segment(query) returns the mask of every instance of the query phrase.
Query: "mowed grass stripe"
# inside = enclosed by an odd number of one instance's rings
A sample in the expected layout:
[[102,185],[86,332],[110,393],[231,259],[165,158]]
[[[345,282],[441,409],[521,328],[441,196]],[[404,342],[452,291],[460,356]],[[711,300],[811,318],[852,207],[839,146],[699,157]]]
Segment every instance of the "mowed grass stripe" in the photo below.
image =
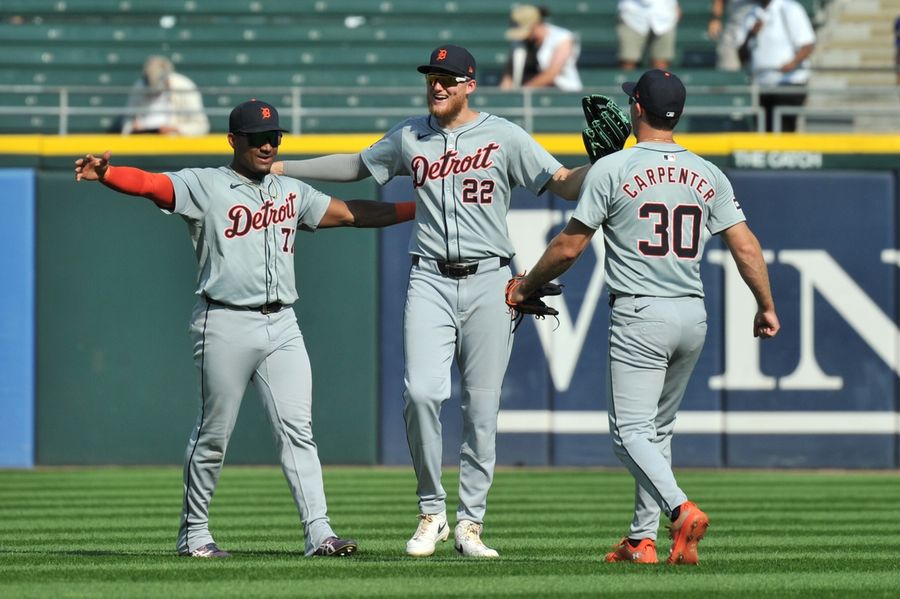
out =
[[[404,543],[416,526],[415,480],[407,469],[328,468],[325,473],[331,520],[338,532],[358,538],[362,551],[352,559],[304,559],[300,523],[279,468],[226,467],[210,515],[217,541],[236,555],[232,560],[214,562],[176,557],[173,552],[181,499],[181,471],[176,468],[106,468],[0,472],[0,596],[20,597],[191,596],[255,597],[336,596],[538,596],[665,593],[666,597],[726,596],[835,597],[853,594],[893,597],[900,586],[897,564],[900,553],[900,476],[896,473],[728,472],[686,471],[679,476],[684,489],[708,511],[713,522],[702,548],[702,566],[694,568],[603,563],[603,554],[626,532],[631,517],[633,482],[625,472],[602,470],[499,470],[490,498],[485,539],[501,552],[502,559],[489,562],[460,558],[450,542],[441,544],[433,558],[415,559],[404,556]],[[449,468],[444,481],[451,521],[456,507],[456,474]],[[660,556],[664,558],[669,544],[664,528],[659,537]]]

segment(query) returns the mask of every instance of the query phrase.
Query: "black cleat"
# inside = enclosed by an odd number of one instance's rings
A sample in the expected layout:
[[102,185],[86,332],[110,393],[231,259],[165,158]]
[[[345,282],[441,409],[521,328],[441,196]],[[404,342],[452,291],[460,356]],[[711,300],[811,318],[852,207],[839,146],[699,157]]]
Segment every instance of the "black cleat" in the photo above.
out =
[[358,546],[356,541],[352,539],[345,539],[337,537],[328,537],[318,547],[313,554],[315,556],[342,557],[350,555],[356,552]]

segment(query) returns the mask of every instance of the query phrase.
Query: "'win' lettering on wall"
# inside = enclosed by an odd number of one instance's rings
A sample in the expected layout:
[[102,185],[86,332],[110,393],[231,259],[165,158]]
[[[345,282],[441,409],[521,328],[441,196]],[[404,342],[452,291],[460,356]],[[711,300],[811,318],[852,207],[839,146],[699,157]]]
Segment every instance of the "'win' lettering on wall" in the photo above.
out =
[[[709,379],[710,390],[841,390],[845,384],[842,377],[824,372],[817,360],[815,349],[815,294],[827,302],[860,338],[887,366],[900,376],[898,353],[900,330],[890,317],[824,249],[764,251],[765,262],[776,267],[791,267],[799,273],[799,358],[794,371],[783,377],[768,376],[761,371],[759,342],[748,333],[747,319],[756,311],[754,298],[743,284],[738,271],[727,251],[711,249],[704,256],[704,262],[724,268],[724,372]],[[597,233],[592,239],[592,246],[597,258],[578,313],[573,315],[563,299],[550,297],[548,302],[559,310],[559,326],[554,322],[534,322],[556,391],[565,392],[569,387],[599,301],[603,301],[603,236]],[[517,270],[529,268],[540,258],[545,246],[535,240],[547,239],[552,229],[569,220],[571,212],[562,213],[556,210],[513,210],[508,215],[509,229],[516,249],[515,266]],[[900,266],[900,252],[890,249],[882,252],[881,262]]]

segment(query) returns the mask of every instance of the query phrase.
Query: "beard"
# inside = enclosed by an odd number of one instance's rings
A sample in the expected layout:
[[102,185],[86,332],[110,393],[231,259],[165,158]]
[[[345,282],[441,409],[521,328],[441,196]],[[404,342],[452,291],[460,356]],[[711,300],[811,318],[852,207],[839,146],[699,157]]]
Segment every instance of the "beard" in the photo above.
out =
[[465,107],[467,97],[465,93],[449,95],[447,100],[441,106],[435,106],[432,101],[429,101],[429,112],[435,117],[441,120],[447,121],[451,121],[457,117]]

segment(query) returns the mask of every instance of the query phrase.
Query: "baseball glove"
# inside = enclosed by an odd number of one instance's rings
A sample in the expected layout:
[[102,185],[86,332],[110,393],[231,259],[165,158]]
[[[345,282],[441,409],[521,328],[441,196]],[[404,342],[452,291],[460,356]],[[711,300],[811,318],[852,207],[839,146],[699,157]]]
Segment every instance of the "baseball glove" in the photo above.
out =
[[556,296],[562,294],[562,286],[554,283],[547,283],[520,302],[511,301],[511,296],[514,290],[523,283],[525,272],[510,278],[506,286],[505,297],[511,317],[516,323],[514,330],[520,325],[525,315],[533,315],[537,319],[542,319],[549,315],[556,317],[559,313],[556,309],[546,304],[541,298],[545,296]]
[[599,94],[582,97],[582,105],[588,127],[583,130],[582,134],[585,147],[592,164],[607,155],[622,149],[631,131],[630,117],[610,98]]

